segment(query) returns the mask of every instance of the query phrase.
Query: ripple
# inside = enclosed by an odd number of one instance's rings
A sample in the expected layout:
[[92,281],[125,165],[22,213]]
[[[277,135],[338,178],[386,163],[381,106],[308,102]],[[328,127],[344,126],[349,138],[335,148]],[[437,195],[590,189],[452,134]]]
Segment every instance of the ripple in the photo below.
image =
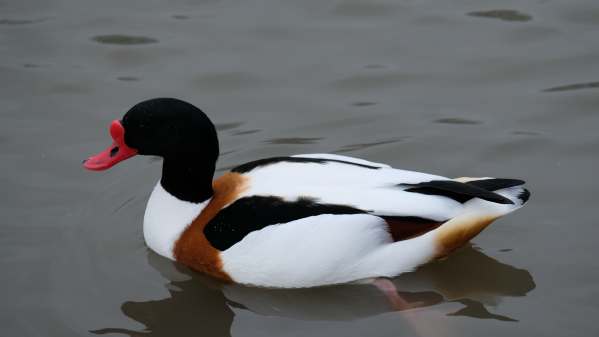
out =
[[289,137],[285,138],[275,138],[265,141],[266,143],[278,145],[286,144],[295,145],[310,144],[314,144],[323,139],[324,138],[316,137]]
[[246,123],[243,122],[232,122],[228,123],[223,123],[215,124],[215,128],[219,131],[223,131],[237,128],[242,125]]
[[0,25],[22,25],[33,24],[45,21],[47,19],[0,19]]
[[408,139],[410,137],[397,137],[399,138],[394,138],[386,140],[379,141],[366,143],[359,143],[346,145],[334,152],[340,153],[349,152],[366,149],[371,147],[383,145],[395,143]]
[[247,135],[257,133],[262,131],[259,129],[252,129],[250,130],[244,130],[236,132],[233,133],[234,137],[235,136]]
[[540,134],[540,133],[532,131],[521,130],[518,130],[511,132],[511,134],[516,135],[533,136],[539,136]]
[[121,76],[116,78],[118,79],[116,80],[128,82],[132,82],[139,81],[140,79],[140,78],[132,76]]
[[532,16],[515,10],[490,10],[486,11],[475,11],[467,13],[468,16],[487,18],[498,19],[503,21],[516,22],[524,22],[532,20]]
[[593,82],[579,83],[561,86],[553,87],[546,89],[543,90],[543,92],[553,92],[568,91],[575,90],[590,89],[594,89],[599,88],[599,81],[597,82]]
[[126,200],[123,202],[112,211],[112,214],[116,214],[117,213],[122,209],[128,204],[136,198],[133,196],[131,197],[130,197]]
[[362,101],[359,101],[351,103],[352,106],[360,107],[364,107],[371,106],[378,104],[377,102]]
[[172,15],[172,18],[179,20],[186,20],[190,18],[189,16],[185,15],[175,14],[177,15]]
[[219,157],[223,157],[233,153],[237,152],[237,150],[230,150],[226,151],[219,153]]
[[435,123],[444,124],[467,125],[475,125],[482,124],[482,122],[480,121],[462,118],[452,117],[449,118],[443,118],[437,119],[434,121]]
[[99,35],[92,38],[93,41],[104,44],[125,45],[136,45],[157,43],[158,40],[150,37],[140,36],[127,35],[115,34],[110,35]]

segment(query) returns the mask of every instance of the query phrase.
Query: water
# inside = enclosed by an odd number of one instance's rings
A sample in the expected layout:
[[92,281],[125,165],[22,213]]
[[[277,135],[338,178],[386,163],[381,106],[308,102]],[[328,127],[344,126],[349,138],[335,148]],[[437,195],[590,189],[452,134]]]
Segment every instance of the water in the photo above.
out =
[[[1,216],[0,225],[0,336],[89,336],[94,334],[143,336],[507,336],[591,336],[599,334],[594,318],[599,316],[599,263],[596,257],[599,124],[599,4],[595,1],[400,1],[187,1],[0,1],[0,156]],[[393,280],[406,299],[418,309],[393,313],[383,297],[368,286],[349,286],[304,290],[267,290],[221,285],[150,253],[143,243],[141,223],[146,200],[160,173],[160,160],[137,157],[101,174],[83,171],[80,161],[108,145],[107,124],[142,99],[170,95],[191,101],[207,112],[219,127],[222,154],[217,175],[235,164],[266,156],[316,152],[342,153],[405,168],[453,176],[485,176],[518,177],[527,180],[534,196],[525,208],[495,223],[458,254]]]

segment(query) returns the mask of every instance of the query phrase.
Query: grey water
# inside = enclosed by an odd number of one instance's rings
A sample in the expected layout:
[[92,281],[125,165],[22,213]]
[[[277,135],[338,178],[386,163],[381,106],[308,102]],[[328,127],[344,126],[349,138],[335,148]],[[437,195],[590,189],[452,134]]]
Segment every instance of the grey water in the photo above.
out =
[[[599,158],[599,2],[591,0],[449,1],[415,0],[159,1],[0,0],[0,336],[598,336],[599,278],[597,201]],[[109,145],[108,124],[140,100],[167,95],[188,100],[204,110],[218,126],[221,148],[217,175],[234,165],[262,157],[301,153],[331,152],[384,162],[397,167],[451,176],[490,176],[526,179],[533,195],[526,208],[499,220],[454,255],[392,280],[413,309],[394,312],[383,296],[368,284],[293,290],[268,290],[221,284],[153,254],[144,244],[141,225],[146,201],[162,169],[160,159],[142,157],[131,159],[103,173],[83,171],[81,160]]]

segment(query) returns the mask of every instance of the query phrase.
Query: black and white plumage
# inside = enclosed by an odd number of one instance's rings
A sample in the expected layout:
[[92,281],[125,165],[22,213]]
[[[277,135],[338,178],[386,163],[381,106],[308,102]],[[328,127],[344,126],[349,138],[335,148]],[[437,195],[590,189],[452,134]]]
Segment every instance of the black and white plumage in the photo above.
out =
[[[183,134],[167,148],[153,149],[155,141],[146,144],[144,138],[154,135],[169,136],[164,128],[186,132],[194,132],[188,125],[198,123],[197,129],[212,130],[213,126],[200,110],[184,102],[172,99],[158,99],[140,103],[129,111],[123,120],[124,146],[140,153],[164,156],[169,174],[179,174],[178,179],[165,179],[165,174],[154,190],[147,205],[144,221],[144,237],[149,247],[163,256],[181,261],[196,269],[228,281],[270,287],[306,287],[349,282],[368,278],[396,276],[431,260],[446,255],[467,242],[494,220],[521,207],[528,200],[529,192],[522,187],[523,181],[513,179],[471,178],[450,179],[440,176],[392,168],[387,165],[351,157],[329,154],[309,154],[261,159],[238,166],[208,185],[214,171],[214,149],[205,150],[206,144],[217,144],[216,135]],[[101,170],[106,163],[92,156],[89,161],[90,168]],[[145,128],[141,133],[134,127],[138,120],[144,120]],[[189,184],[195,184],[201,193],[190,193]],[[153,125],[148,113],[162,122]],[[180,180],[191,172],[191,181]],[[210,156],[202,158],[204,151]]]

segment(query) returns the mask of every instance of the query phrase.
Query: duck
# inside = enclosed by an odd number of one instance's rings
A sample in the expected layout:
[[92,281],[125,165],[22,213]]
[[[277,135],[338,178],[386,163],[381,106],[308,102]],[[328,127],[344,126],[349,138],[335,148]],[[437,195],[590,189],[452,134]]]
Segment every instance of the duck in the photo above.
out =
[[[467,243],[495,220],[522,207],[531,196],[523,180],[486,177],[464,177],[454,178],[394,168],[386,164],[335,154],[315,153],[263,158],[236,166],[215,179],[214,174],[220,150],[216,128],[207,115],[193,104],[174,98],[154,98],[137,103],[119,119],[112,121],[109,127],[112,143],[107,149],[83,161],[83,167],[93,171],[102,171],[136,155],[158,156],[163,158],[162,173],[148,200],[143,219],[143,235],[146,245],[157,254],[224,282],[271,288],[304,288],[392,278],[432,261],[446,257]],[[390,284],[382,282],[383,289]]]

